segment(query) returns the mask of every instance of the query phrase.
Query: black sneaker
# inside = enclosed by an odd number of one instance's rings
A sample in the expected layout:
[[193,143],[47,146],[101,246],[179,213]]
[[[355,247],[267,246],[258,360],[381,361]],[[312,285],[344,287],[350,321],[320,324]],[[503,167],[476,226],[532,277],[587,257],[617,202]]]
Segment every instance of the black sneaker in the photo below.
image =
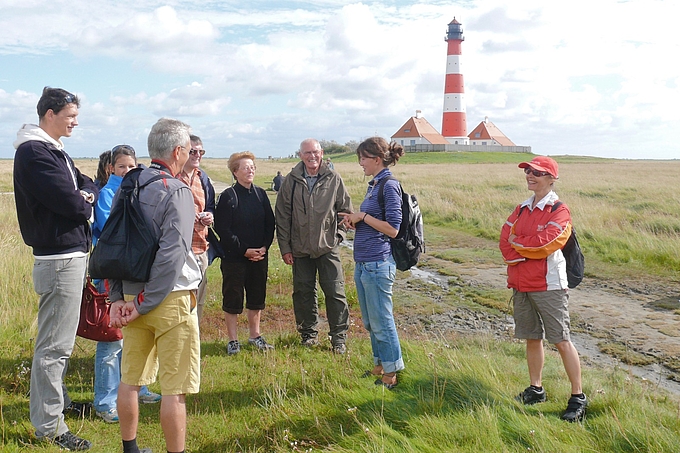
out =
[[545,402],[547,398],[545,389],[537,390],[534,386],[529,386],[522,392],[517,396],[517,400],[522,402],[526,405],[530,405],[538,403]]
[[582,393],[582,397],[572,395],[568,401],[568,404],[565,412],[561,417],[561,419],[570,422],[574,422],[581,421],[585,417],[586,409],[588,403],[586,395]]
[[72,402],[67,406],[65,406],[62,412],[65,415],[71,415],[76,416],[80,418],[89,417],[93,409],[93,404],[88,402]]
[[303,336],[301,339],[301,345],[305,347],[312,348],[318,346],[319,344],[317,337],[313,336]]
[[69,431],[50,440],[54,443],[67,450],[73,451],[77,451],[88,450],[91,446],[91,442],[76,436]]
[[347,349],[346,345],[344,343],[340,343],[335,345],[334,345],[332,350],[334,354],[342,355],[346,353]]

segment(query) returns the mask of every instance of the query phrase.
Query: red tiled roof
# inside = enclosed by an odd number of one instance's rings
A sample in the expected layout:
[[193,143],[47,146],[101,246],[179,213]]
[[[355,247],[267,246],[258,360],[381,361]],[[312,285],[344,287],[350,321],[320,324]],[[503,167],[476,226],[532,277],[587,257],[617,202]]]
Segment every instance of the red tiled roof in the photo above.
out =
[[411,117],[399,130],[392,135],[392,138],[406,138],[421,137],[433,144],[446,144],[450,143],[423,117]]
[[[472,130],[468,136],[469,140],[481,140],[485,139],[490,140],[495,140],[500,146],[517,146],[490,121],[485,120],[480,123],[476,128]],[[475,135],[479,132],[479,136]]]

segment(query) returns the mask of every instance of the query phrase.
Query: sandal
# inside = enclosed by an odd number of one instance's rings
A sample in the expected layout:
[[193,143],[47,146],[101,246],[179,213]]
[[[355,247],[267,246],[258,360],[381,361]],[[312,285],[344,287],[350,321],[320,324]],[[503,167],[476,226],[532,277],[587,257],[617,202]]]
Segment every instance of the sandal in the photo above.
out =
[[[392,373],[386,373],[384,374],[382,379],[377,379],[374,384],[377,385],[382,386],[390,390],[394,389],[398,384],[397,380],[396,379],[396,373],[394,372]],[[391,378],[389,379],[394,378],[394,382],[392,383],[388,383],[383,381],[384,377]]]
[[379,376],[382,376],[383,374],[384,373],[376,374],[372,372],[374,371],[370,370],[366,370],[361,376],[363,378]]

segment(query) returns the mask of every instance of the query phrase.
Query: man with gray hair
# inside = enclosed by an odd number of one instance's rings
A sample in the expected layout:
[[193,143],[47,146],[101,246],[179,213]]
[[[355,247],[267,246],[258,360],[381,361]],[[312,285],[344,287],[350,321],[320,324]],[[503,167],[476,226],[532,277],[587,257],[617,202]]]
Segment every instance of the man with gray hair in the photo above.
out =
[[349,311],[345,296],[344,277],[338,246],[345,238],[346,230],[339,225],[338,212],[352,212],[351,200],[341,177],[323,161],[323,150],[316,139],[306,139],[300,145],[299,156],[301,160],[283,180],[276,202],[276,222],[278,242],[284,263],[293,266],[293,303],[297,329],[301,336],[302,345],[310,347],[318,345],[318,304],[316,286],[317,272],[321,288],[324,292],[332,352],[343,355],[346,351],[346,339],[349,321]]
[[[162,395],[160,417],[168,452],[184,452],[186,436],[186,394],[198,393],[200,381],[200,343],[194,293],[200,283],[201,273],[191,248],[194,219],[194,202],[190,187],[174,178],[183,168],[189,156],[191,129],[186,123],[163,117],[152,127],[148,139],[148,149],[152,164],[138,175],[140,186],[158,174],[168,177],[151,183],[139,191],[140,205],[148,223],[153,225],[160,240],[148,283],[110,280],[111,324],[123,328],[122,374],[117,403],[124,453],[140,453],[136,440],[139,411],[138,406],[138,394],[141,386],[153,383],[159,374]],[[144,448],[141,453],[152,451]]]

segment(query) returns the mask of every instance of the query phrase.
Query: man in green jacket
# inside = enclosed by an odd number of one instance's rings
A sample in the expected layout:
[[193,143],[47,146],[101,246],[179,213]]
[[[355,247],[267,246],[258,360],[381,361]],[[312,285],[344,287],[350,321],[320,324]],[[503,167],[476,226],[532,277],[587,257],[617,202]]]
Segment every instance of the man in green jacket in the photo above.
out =
[[323,160],[323,150],[316,139],[305,139],[300,146],[299,155],[301,160],[285,178],[277,197],[275,210],[278,241],[283,260],[287,264],[293,266],[293,303],[297,328],[304,346],[312,347],[318,344],[318,303],[316,289],[316,277],[318,272],[320,286],[325,296],[327,317],[330,329],[329,333],[333,352],[343,355],[346,351],[346,340],[349,318],[349,311],[345,296],[344,277],[338,246],[345,239],[346,231],[339,225],[338,212],[352,212],[351,200],[340,175],[328,167]]

